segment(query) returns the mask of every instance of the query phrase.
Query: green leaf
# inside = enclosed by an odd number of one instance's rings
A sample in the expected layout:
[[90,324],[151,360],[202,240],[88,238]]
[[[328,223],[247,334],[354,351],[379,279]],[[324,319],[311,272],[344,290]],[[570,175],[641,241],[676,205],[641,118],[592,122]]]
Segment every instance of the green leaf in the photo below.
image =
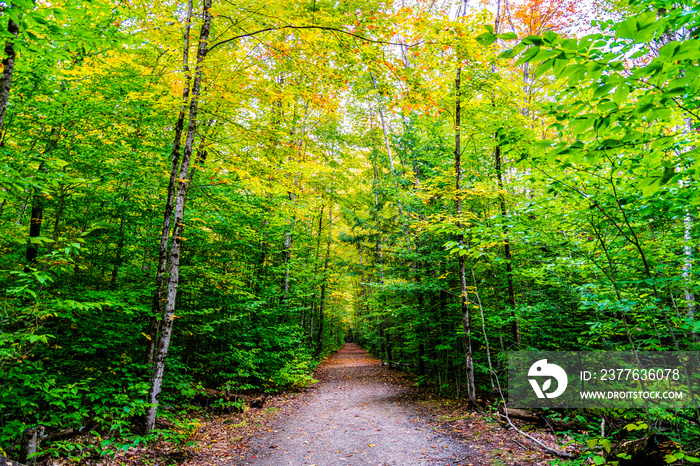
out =
[[555,59],[551,58],[540,64],[535,72],[535,77],[539,77],[551,68]]
[[673,56],[674,60],[696,60],[700,59],[700,40],[689,40],[682,43],[680,47],[676,50]]
[[499,39],[506,40],[512,40],[517,39],[517,35],[513,32],[509,32],[507,33],[500,34],[497,36]]
[[550,44],[554,44],[559,36],[558,34],[550,30],[546,31],[543,37],[543,41],[546,43]]
[[623,38],[632,39],[636,33],[638,29],[637,24],[637,19],[633,17],[622,22],[617,25],[616,32],[616,37]]
[[650,41],[656,33],[658,29],[658,24],[653,24],[640,30],[635,34],[634,39],[636,42],[643,43]]
[[[643,197],[649,197],[658,191],[662,187],[661,180],[657,177],[649,177],[642,180],[639,187],[642,187],[642,193]],[[634,428],[630,428],[630,426],[635,426],[632,424],[630,424],[625,427],[628,430],[637,430]]]
[[488,32],[480,35],[476,37],[477,42],[481,44],[482,45],[486,46],[490,45],[496,41],[497,37],[497,36],[490,32]]
[[553,66],[552,66],[555,77],[558,79],[562,77],[562,73],[565,69],[567,65],[569,62],[569,60],[563,59],[558,57],[554,59]]
[[574,39],[565,39],[562,43],[561,45],[562,49],[570,51],[577,51],[578,47],[578,42]]
[[538,54],[540,50],[540,46],[533,46],[528,49],[527,49],[523,55],[516,63],[516,65],[520,65],[530,61],[533,58]]
[[535,35],[531,35],[523,39],[522,42],[523,44],[530,45],[540,46],[543,42],[541,37]]
[[653,11],[644,12],[637,16],[638,25],[639,25],[638,29],[642,29],[647,27],[653,24],[657,19],[657,13]]
[[620,105],[625,102],[630,92],[630,89],[628,85],[624,83],[618,85],[616,90],[612,98],[616,104]]
[[602,86],[597,89],[594,93],[593,97],[594,99],[598,99],[603,96],[609,94],[609,92],[615,85],[611,83]]

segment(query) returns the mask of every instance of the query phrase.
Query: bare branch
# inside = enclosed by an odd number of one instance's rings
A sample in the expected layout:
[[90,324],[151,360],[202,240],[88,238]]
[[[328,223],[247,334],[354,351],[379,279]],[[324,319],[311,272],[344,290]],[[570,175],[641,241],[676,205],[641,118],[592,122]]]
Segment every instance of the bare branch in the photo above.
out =
[[285,25],[287,26],[275,26],[244,34],[238,35],[218,42],[209,47],[208,52],[221,45],[246,37],[251,37],[266,32],[293,29],[291,30],[313,29],[326,31],[337,32],[349,36],[357,38],[363,41],[373,43],[385,45],[392,45],[412,47],[418,44],[411,45],[402,43],[390,42],[372,39],[340,29],[334,27],[313,25],[303,26]]

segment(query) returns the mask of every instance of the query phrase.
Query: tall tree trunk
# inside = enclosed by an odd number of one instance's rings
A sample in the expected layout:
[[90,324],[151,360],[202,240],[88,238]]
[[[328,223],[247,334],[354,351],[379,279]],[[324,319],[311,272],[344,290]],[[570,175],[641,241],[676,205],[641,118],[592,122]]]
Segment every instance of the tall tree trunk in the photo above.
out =
[[58,241],[59,235],[59,227],[61,219],[65,206],[66,192],[66,188],[63,186],[59,187],[60,193],[54,219],[52,234],[52,240],[49,245],[48,252],[50,254],[56,246]]
[[[418,376],[425,376],[425,343],[426,338],[425,325],[422,319],[420,319],[417,325],[416,331],[418,343]],[[425,302],[424,293],[422,288],[421,273],[422,263],[418,261],[416,274],[414,274],[417,292],[418,315],[424,313]]]
[[[111,275],[110,282],[110,286],[113,290],[116,286],[119,269],[122,265],[123,261],[123,252],[125,241],[125,217],[124,213],[120,219],[119,236],[117,244],[117,249],[115,254],[114,263]],[[125,195],[125,202],[127,198]]]
[[[283,252],[284,274],[283,285],[282,287],[283,299],[286,300],[289,292],[290,272],[290,268],[292,252],[293,234],[295,223],[294,214],[288,223],[288,230],[285,235],[284,240]],[[296,194],[289,192],[289,199],[294,205],[296,198]]]
[[[503,228],[504,236],[504,256],[506,263],[506,272],[508,299],[511,309],[511,315],[512,325],[511,329],[514,341],[518,347],[521,343],[521,337],[519,327],[519,323],[515,311],[516,307],[512,274],[512,261],[511,248],[508,236],[508,229],[505,224]],[[499,192],[499,205],[502,218],[504,222],[507,212],[503,182],[503,166],[501,150],[499,143],[499,131],[497,130],[494,135],[496,146],[494,151],[495,167]],[[499,34],[502,17],[501,12],[501,1],[497,0],[494,26],[494,33]],[[523,68],[523,77],[527,92],[529,93],[528,87],[528,65],[527,62]],[[492,97],[492,108],[497,109],[495,93]],[[494,62],[491,67],[492,73],[496,73],[496,66]],[[523,113],[527,114],[526,104],[523,105]],[[526,95],[525,102],[530,98]]]
[[[4,52],[5,57],[2,63],[3,65],[2,76],[0,79],[0,147],[4,145],[4,124],[9,98],[15,66],[16,54],[14,47],[14,39],[6,40]],[[16,38],[19,33],[19,27],[17,23],[11,19],[8,19],[8,32]]]
[[185,26],[183,53],[183,70],[185,77],[179,114],[175,126],[175,133],[171,155],[171,167],[167,198],[159,248],[159,257],[156,275],[156,288],[154,292],[148,333],[147,362],[150,368],[154,362],[155,352],[163,310],[162,309],[165,273],[167,268],[168,252],[168,245],[170,237],[173,206],[180,155],[181,142],[185,118],[189,101],[191,78],[189,63],[190,34],[192,18],[193,0],[189,0]]
[[[32,196],[29,234],[25,262],[26,260],[25,272],[31,266],[35,265],[38,252],[38,244],[32,240],[41,236],[41,230],[43,221],[44,207],[43,193],[41,188],[36,187]],[[47,145],[44,151],[44,155],[48,154],[58,142],[60,135],[60,131],[55,126],[51,131]],[[42,161],[39,165],[37,173],[48,173],[48,169]],[[59,135],[54,138],[57,132]]]
[[316,344],[316,357],[320,356],[322,349],[325,314],[326,298],[326,291],[328,279],[327,275],[328,271],[332,238],[333,203],[329,204],[329,219],[327,247],[325,257],[323,272],[323,279],[321,287],[321,291],[319,311],[319,326],[318,336]]
[[319,216],[317,235],[317,241],[315,254],[313,264],[314,262],[313,285],[313,293],[311,299],[310,319],[309,340],[309,347],[313,348],[314,342],[314,322],[316,306],[316,282],[318,275],[318,261],[320,254],[320,250],[323,218],[325,206],[326,205],[322,204]]
[[364,267],[363,260],[362,249],[362,245],[359,241],[357,245],[358,248],[360,268],[361,270],[361,280],[362,280],[361,284],[363,300],[367,300],[367,295],[366,280]]
[[[694,251],[694,244],[692,236],[693,224],[693,217],[691,216],[690,209],[686,206],[684,210],[683,225],[684,223],[684,233],[683,260],[681,268],[681,275],[684,285],[683,293],[687,308],[687,317],[694,320],[696,316],[696,303],[695,296],[691,290],[693,273]],[[685,134],[691,134],[693,130],[692,118],[686,118],[683,130]],[[679,180],[679,188],[691,184],[684,180]],[[697,341],[698,337],[697,333],[693,332],[692,337]],[[679,153],[679,158],[683,160],[683,155]]]
[[312,348],[314,343],[313,339],[314,333],[314,325],[315,303],[315,295],[313,300],[312,300],[310,312],[309,333],[309,338],[308,336],[309,344],[309,348]]
[[174,226],[172,243],[168,263],[168,285],[161,333],[158,343],[158,348],[154,363],[149,392],[148,401],[151,405],[147,410],[144,428],[145,433],[151,432],[155,424],[159,396],[161,391],[165,362],[171,338],[179,278],[179,266],[182,243],[182,233],[186,200],[189,183],[189,168],[196,132],[198,108],[198,100],[201,87],[203,63],[206,57],[212,18],[211,14],[212,0],[204,0],[203,14],[204,18],[200,33],[197,57],[197,65],[193,82],[189,110],[187,133],[179,172],[173,214]]
[[[512,274],[512,258],[508,234],[509,232],[506,223],[506,218],[507,212],[503,182],[502,169],[501,147],[497,143],[495,150],[495,166],[499,191],[499,206],[503,223],[504,242],[504,256],[506,264],[506,274],[508,293],[508,299],[511,310],[510,309],[512,324],[512,333],[514,341],[518,346],[521,345],[521,338],[518,319],[516,313],[516,305]],[[500,138],[497,131],[495,136],[496,142]]]
[[29,238],[26,251],[26,261],[27,267],[35,265],[38,252],[38,244],[32,240],[41,236],[41,228],[43,220],[43,195],[40,190],[37,189],[32,198],[32,205],[30,221]]
[[[288,198],[291,202],[292,209],[292,213],[291,217],[288,221],[288,230],[285,235],[284,241],[283,258],[285,269],[285,274],[283,284],[283,299],[287,299],[289,291],[291,258],[292,254],[292,246],[294,235],[294,229],[296,221],[296,205],[297,195],[296,191],[298,188],[299,176],[297,172],[294,179],[294,187],[295,191],[288,191]],[[304,137],[306,129],[306,120],[308,116],[308,103],[305,103],[305,109],[304,120],[301,126],[299,141],[296,152],[297,159],[301,160],[301,153],[304,143]],[[293,162],[294,158],[290,155],[289,162]]]
[[467,380],[467,395],[469,400],[472,404],[476,404],[476,395],[471,334],[470,303],[466,275],[466,271],[465,256],[461,254],[464,243],[463,225],[461,219],[463,209],[462,205],[461,184],[462,173],[461,162],[461,67],[458,67],[456,72],[455,85],[456,98],[455,109],[455,149],[454,153],[455,161],[456,212],[457,222],[457,226],[460,231],[458,238],[460,249],[458,256],[459,273],[461,288],[461,300],[462,322],[465,335],[465,361]]
[[[384,257],[383,252],[381,228],[379,216],[380,207],[378,191],[380,182],[377,159],[377,150],[373,150],[374,156],[372,160],[374,177],[373,182],[373,194],[376,214],[377,218],[376,227],[377,231],[376,238],[376,262],[379,267],[379,281],[382,291],[384,290]],[[384,314],[380,319],[378,327],[379,331],[381,353],[385,356],[391,365],[389,335],[387,331],[388,323],[388,317]],[[393,175],[393,162],[391,156],[390,147],[388,143],[385,121],[380,107],[379,111],[383,132]],[[373,125],[370,123],[370,132],[373,133]],[[374,74],[371,75],[374,85]],[[372,121],[370,112],[370,122]]]
[[487,332],[485,322],[485,320],[482,302],[480,298],[480,295],[473,267],[470,267],[470,270],[473,282],[474,288],[474,292],[477,303],[480,313],[482,324],[482,331],[484,339],[488,365],[490,381],[492,390],[495,390],[495,386],[493,377],[495,372],[494,373],[490,352],[490,346]]

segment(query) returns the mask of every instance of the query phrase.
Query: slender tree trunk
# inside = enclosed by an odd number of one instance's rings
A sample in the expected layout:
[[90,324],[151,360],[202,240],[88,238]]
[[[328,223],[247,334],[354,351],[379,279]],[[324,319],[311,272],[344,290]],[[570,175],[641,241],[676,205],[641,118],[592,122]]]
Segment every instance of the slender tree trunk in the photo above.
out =
[[[285,272],[282,288],[283,300],[287,300],[288,296],[290,283],[290,271],[292,252],[292,247],[294,235],[294,230],[296,222],[296,215],[295,213],[297,194],[293,192],[288,192],[288,198],[291,202],[292,206],[292,215],[288,222],[288,230],[285,235],[284,239],[283,254],[283,260]],[[294,186],[298,189],[298,174],[295,178]]]
[[318,336],[316,344],[316,357],[319,357],[322,351],[326,300],[326,291],[328,279],[328,270],[332,238],[333,205],[332,202],[329,206],[329,214],[328,239],[323,271],[323,279],[321,287],[321,291],[319,311],[319,326]]
[[[43,193],[41,188],[34,188],[34,192],[32,196],[29,237],[26,252],[26,264],[25,271],[31,266],[35,265],[38,253],[38,244],[32,241],[33,238],[37,238],[41,236],[41,230],[43,221],[44,205]],[[45,155],[49,153],[57,143],[59,136],[54,139],[53,136],[58,132],[60,136],[60,129],[59,131],[55,126],[51,131],[47,145],[44,152]],[[42,160],[38,168],[37,173],[48,173],[48,169]]]
[[32,241],[32,240],[41,236],[41,228],[43,220],[43,206],[42,193],[39,191],[34,194],[33,197],[30,221],[29,240],[26,251],[26,262],[27,266],[32,266],[36,264],[36,260],[38,253],[38,244]]
[[362,244],[358,243],[359,262],[360,264],[361,274],[361,278],[362,282],[361,284],[363,299],[367,300],[367,295],[366,280],[364,266],[363,261],[362,248]]
[[[379,95],[376,95],[377,106],[378,114],[380,118],[380,122],[382,129],[383,138],[388,158],[390,164],[390,168],[392,176],[394,182],[396,182],[394,177],[395,173],[395,168],[392,155],[391,148],[388,135],[389,135],[388,128],[383,112]],[[370,74],[374,90],[377,91],[377,87],[376,78],[373,72],[370,72]],[[403,214],[401,211],[401,206],[399,203],[399,210],[401,215]]]
[[320,250],[323,218],[325,206],[322,203],[320,212],[317,233],[317,240],[316,249],[314,257],[313,292],[311,299],[310,319],[309,340],[309,347],[313,348],[315,342],[314,337],[314,321],[316,305],[316,283],[318,275],[318,261],[320,254]]
[[[422,320],[419,320],[416,331],[418,342],[418,376],[426,376],[425,359],[425,345],[426,337],[425,326]],[[425,300],[421,280],[421,264],[419,261],[417,273],[415,275],[415,280],[418,294],[417,298],[418,310],[418,314],[420,315],[425,312],[424,309]]]
[[183,70],[185,77],[179,114],[175,126],[175,132],[171,157],[171,168],[166,205],[164,211],[164,217],[159,248],[159,257],[156,275],[156,288],[153,295],[151,314],[148,333],[147,362],[150,368],[154,362],[156,345],[163,311],[162,307],[165,277],[168,257],[168,245],[170,237],[173,207],[180,155],[181,144],[184,122],[188,107],[191,79],[189,64],[190,33],[192,20],[193,0],[189,0],[185,26],[183,54]]
[[[507,226],[505,224],[503,228],[504,234],[504,256],[506,263],[506,272],[508,299],[511,309],[512,331],[513,339],[517,346],[521,345],[521,338],[518,319],[515,310],[516,306],[512,274],[512,258]],[[497,130],[494,135],[496,146],[494,151],[495,163],[495,167],[499,192],[499,205],[502,218],[504,222],[507,212],[503,182],[503,167],[501,149],[499,142],[499,133]],[[494,33],[499,34],[502,17],[501,14],[501,1],[497,0],[494,26]],[[527,86],[528,82],[528,65],[527,62],[523,68],[523,78],[526,88],[526,92],[529,93]],[[492,94],[492,107],[496,110],[496,97]],[[496,73],[496,66],[494,62],[491,69],[493,73]],[[523,113],[527,115],[527,109],[525,104],[523,108]],[[526,95],[525,99],[527,103],[528,97]]]
[[204,21],[201,28],[197,56],[197,66],[192,87],[187,132],[179,173],[173,214],[174,224],[172,244],[168,262],[168,285],[161,333],[158,343],[158,348],[154,364],[148,399],[151,406],[147,410],[144,429],[146,433],[150,432],[155,424],[159,396],[161,391],[166,358],[169,347],[172,332],[179,279],[179,266],[182,243],[182,232],[184,219],[185,205],[189,183],[189,168],[196,131],[198,108],[198,101],[201,87],[203,63],[206,57],[212,18],[211,14],[212,0],[204,0],[204,7],[203,11]]
[[[683,262],[681,268],[681,274],[684,284],[683,294],[687,309],[687,317],[694,320],[696,315],[696,303],[695,296],[691,290],[693,273],[694,251],[694,244],[692,236],[693,220],[689,209],[687,206],[684,210],[683,225],[684,223],[684,239],[685,243],[683,247]],[[684,133],[691,134],[693,130],[692,118],[685,118]],[[679,180],[679,187],[682,188],[688,183],[683,180]],[[693,332],[692,337],[697,341],[698,337],[697,333]],[[679,153],[681,160],[683,155]]]
[[[512,324],[512,333],[514,341],[518,346],[521,345],[521,338],[518,319],[516,313],[516,306],[513,283],[512,260],[511,250],[508,235],[509,232],[506,223],[507,210],[506,206],[502,172],[502,166],[501,149],[497,142],[495,149],[495,166],[497,177],[499,192],[499,204],[501,216],[504,223],[503,227],[504,237],[504,256],[506,264],[506,274],[508,293],[508,299],[511,310],[510,309]],[[494,138],[498,141],[499,136],[497,131]]]
[[489,370],[489,374],[492,391],[496,389],[493,378],[494,371],[490,354],[490,346],[488,336],[486,329],[483,307],[480,297],[473,267],[470,267],[471,275],[473,280],[475,297],[478,305],[482,322],[482,331],[484,338],[485,345]]
[[[283,259],[285,266],[285,275],[283,283],[283,298],[286,300],[288,296],[290,279],[290,271],[292,251],[292,246],[294,235],[294,229],[296,221],[296,207],[297,193],[290,191],[287,198],[291,201],[292,213],[291,217],[288,221],[288,229],[284,239]],[[301,127],[300,135],[296,153],[297,159],[300,159],[304,141],[304,137],[306,129],[306,119],[308,116],[308,102],[305,107],[304,121]],[[298,190],[299,175],[296,173],[294,181],[294,188]],[[290,163],[295,160],[290,155],[289,160]]]
[[[15,66],[16,54],[14,47],[14,39],[6,40],[4,52],[5,57],[2,63],[3,65],[2,76],[0,79],[0,147],[4,145],[4,124],[10,93]],[[8,32],[16,38],[19,33],[19,26],[12,19],[8,19]]]
[[309,348],[312,348],[314,343],[313,339],[314,333],[314,324],[315,304],[315,295],[312,301],[310,312],[309,334]]
[[49,255],[56,246],[59,236],[59,227],[62,215],[65,207],[66,192],[64,186],[60,186],[60,193],[54,219],[52,234],[52,240],[50,244],[48,250]]
[[125,220],[123,214],[120,220],[119,237],[117,244],[117,249],[115,255],[114,264],[111,275],[110,286],[113,290],[116,287],[118,272],[123,262],[123,252],[125,240]]
[[[294,218],[289,220],[288,226],[289,231],[285,234],[283,252],[283,260],[285,272],[282,289],[283,295],[283,299],[287,299],[289,291],[291,255],[293,239],[293,232],[295,220]],[[294,203],[295,199],[295,195],[291,192],[289,195],[289,199]]]
[[470,303],[466,278],[466,271],[465,258],[461,249],[464,245],[464,234],[461,232],[464,227],[461,221],[462,211],[462,195],[461,180],[462,176],[461,159],[461,67],[457,68],[455,83],[456,98],[455,109],[455,166],[456,208],[457,226],[460,231],[458,238],[458,242],[461,247],[458,253],[459,274],[461,289],[461,299],[462,321],[463,327],[465,334],[465,361],[467,380],[467,395],[469,400],[472,404],[476,404],[476,394],[474,373],[473,358],[471,334]]
[[[374,177],[373,180],[373,193],[376,215],[376,227],[377,231],[376,236],[375,250],[377,259],[376,262],[379,267],[379,274],[378,281],[383,292],[384,288],[384,260],[382,242],[381,227],[379,217],[380,206],[378,193],[379,185],[379,176],[376,151],[375,148],[372,161]],[[388,320],[385,315],[380,321],[378,326],[379,332],[381,354],[385,355],[387,350],[388,337],[385,329],[388,324]],[[370,132],[373,133],[373,126],[371,123]],[[370,113],[370,122],[372,121]],[[390,150],[388,145],[386,149]]]

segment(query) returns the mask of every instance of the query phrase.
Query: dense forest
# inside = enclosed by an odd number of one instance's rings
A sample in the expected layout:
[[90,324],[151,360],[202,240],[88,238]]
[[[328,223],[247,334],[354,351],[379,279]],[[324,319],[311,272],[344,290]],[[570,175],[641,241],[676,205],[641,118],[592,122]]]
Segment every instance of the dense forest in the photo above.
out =
[[[588,3],[571,0],[495,0],[454,2],[370,0],[283,2],[96,0],[7,0],[0,2],[3,51],[0,106],[0,454],[18,458],[23,431],[40,426],[47,435],[89,425],[101,441],[79,447],[62,438],[42,443],[40,455],[82,458],[158,438],[187,439],[187,426],[181,411],[206,389],[234,395],[272,393],[307,386],[318,361],[350,340],[444,395],[465,398],[479,409],[495,409],[506,374],[506,352],[533,350],[700,351],[700,323],[696,314],[700,154],[700,9],[694,0],[628,0]],[[665,430],[678,445],[673,462],[696,449],[700,435],[697,409],[618,410],[614,417]],[[585,413],[592,422],[583,439],[604,440],[599,413]],[[227,396],[216,403],[234,410],[241,403]],[[170,420],[172,428],[156,428],[156,415]]]

